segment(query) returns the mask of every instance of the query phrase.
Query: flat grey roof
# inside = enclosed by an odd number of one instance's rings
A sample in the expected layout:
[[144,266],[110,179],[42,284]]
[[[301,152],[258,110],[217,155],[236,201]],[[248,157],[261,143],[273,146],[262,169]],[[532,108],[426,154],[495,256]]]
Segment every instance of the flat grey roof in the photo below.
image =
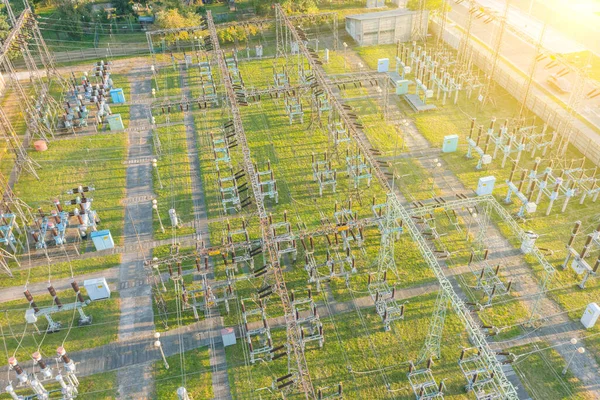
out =
[[346,16],[347,19],[364,20],[375,19],[385,17],[399,16],[404,15],[417,13],[414,11],[402,8],[398,9],[389,10],[383,11],[370,13],[358,14]]

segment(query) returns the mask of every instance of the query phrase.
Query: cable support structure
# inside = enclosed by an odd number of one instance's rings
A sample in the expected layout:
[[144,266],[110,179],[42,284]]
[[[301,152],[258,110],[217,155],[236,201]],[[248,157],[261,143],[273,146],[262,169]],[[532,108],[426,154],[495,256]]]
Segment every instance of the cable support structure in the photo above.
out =
[[317,59],[318,55],[308,49],[305,43],[306,38],[302,37],[278,3],[275,8],[278,19],[289,31],[292,37],[297,43],[301,54],[305,57],[312,69],[315,79],[327,95],[332,106],[337,112],[341,121],[345,123],[349,132],[355,140],[358,147],[362,152],[366,161],[372,168],[372,173],[379,181],[388,194],[388,199],[404,222],[404,226],[419,249],[424,259],[434,273],[440,285],[441,290],[448,299],[454,311],[463,323],[474,345],[481,349],[482,358],[492,371],[504,398],[509,399],[519,399],[516,389],[508,380],[494,352],[490,347],[479,325],[472,316],[469,308],[454,290],[450,281],[445,275],[440,265],[411,217],[410,212],[403,207],[397,193],[392,188],[385,174],[377,162],[370,149],[370,145],[349,115],[341,101],[335,95],[327,80],[326,74]]
[[[520,241],[523,241],[529,238],[529,234],[521,228],[511,216],[509,212],[505,210],[503,206],[491,195],[482,195],[484,196],[471,197],[432,203],[418,207],[408,211],[411,216],[420,217],[430,214],[436,209],[443,210],[465,208],[488,205],[501,217],[502,221],[506,222]],[[555,268],[547,261],[544,255],[537,246],[533,246],[532,252],[546,273],[553,274],[556,272]]]
[[[218,256],[224,256],[235,251],[235,250],[248,248],[248,246],[263,245],[263,239],[255,239],[248,241],[243,241],[235,242],[219,246],[213,246],[207,247],[201,246],[196,249],[196,251],[188,254],[180,254],[172,255],[156,260],[149,261],[149,265],[153,266],[168,263],[187,260],[199,257]],[[306,239],[337,234],[346,231],[349,227],[362,229],[364,228],[378,226],[384,217],[371,217],[332,224],[328,224],[314,230],[301,229],[290,233],[290,238],[297,241],[302,241]]]
[[[297,85],[293,86],[288,86],[279,88],[277,87],[271,87],[255,89],[246,89],[246,98],[250,101],[260,101],[263,96],[278,96],[301,91],[307,89],[308,85]],[[149,106],[153,109],[173,107],[175,108],[179,107],[179,111],[187,111],[180,108],[184,107],[186,108],[198,104],[209,103],[215,99],[202,95],[192,98],[169,99],[166,101],[158,101],[154,102]]]
[[242,151],[244,168],[248,176],[254,196],[259,215],[264,247],[268,254],[271,267],[272,274],[275,279],[274,290],[279,295],[283,308],[286,324],[286,331],[288,343],[292,350],[296,363],[299,383],[307,399],[315,399],[315,392],[310,377],[308,367],[301,344],[301,338],[297,328],[293,308],[287,290],[279,260],[277,248],[270,225],[269,220],[261,192],[261,185],[253,162],[242,122],[242,118],[237,102],[232,80],[226,62],[223,51],[220,47],[216,29],[211,11],[208,11],[206,17],[207,26],[219,69],[222,75],[225,90],[230,103],[230,110],[237,139]]
[[379,72],[366,71],[362,71],[358,72],[339,74],[329,74],[328,77],[329,83],[333,85],[338,85],[349,84],[359,82],[367,83],[366,82],[376,81],[380,84],[390,79],[387,73]]

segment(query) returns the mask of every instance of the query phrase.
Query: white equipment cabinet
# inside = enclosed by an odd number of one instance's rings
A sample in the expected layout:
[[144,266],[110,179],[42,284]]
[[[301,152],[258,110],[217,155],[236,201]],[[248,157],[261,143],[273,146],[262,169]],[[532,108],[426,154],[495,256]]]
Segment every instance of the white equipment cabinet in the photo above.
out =
[[589,303],[581,319],[581,322],[587,330],[593,327],[600,316],[600,306],[596,303]]
[[89,298],[93,301],[110,298],[111,292],[105,278],[96,278],[92,279],[84,280],[84,286],[88,294]]

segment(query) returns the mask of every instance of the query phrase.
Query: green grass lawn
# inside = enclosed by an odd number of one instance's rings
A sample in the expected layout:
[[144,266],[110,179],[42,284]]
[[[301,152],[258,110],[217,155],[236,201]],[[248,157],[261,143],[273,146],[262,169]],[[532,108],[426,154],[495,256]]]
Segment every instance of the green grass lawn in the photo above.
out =
[[[383,332],[381,321],[372,308],[362,309],[360,317],[356,311],[321,318],[324,325],[325,343],[321,350],[315,343],[308,344],[305,353],[314,388],[336,388],[340,381],[344,387],[344,398],[364,398],[383,399],[392,398],[392,394],[385,389],[387,381],[396,398],[411,398],[412,394],[407,379],[408,361],[416,359],[428,330],[430,313],[435,302],[435,294],[414,298],[414,306],[409,304],[405,320],[395,322],[391,332]],[[259,362],[248,367],[244,365],[244,352],[242,348],[245,344],[239,339],[237,345],[226,348],[229,380],[235,398],[245,398],[258,389],[266,396],[270,394],[266,388],[277,378],[286,373],[286,357],[270,362]],[[446,321],[442,351],[442,359],[435,363],[433,374],[437,381],[444,379],[447,387],[446,396],[454,399],[469,398],[464,392],[464,377],[460,374],[457,362],[461,347],[468,345],[459,320],[450,313]],[[271,329],[275,346],[285,340],[285,332],[280,329]],[[400,353],[390,349],[401,349]]]
[[[152,88],[156,90],[156,94],[157,98],[166,97],[176,97],[181,95],[181,79],[179,71],[174,69],[172,65],[166,65],[161,67],[157,68],[156,79],[152,79]],[[168,58],[166,61],[170,62],[170,58]],[[161,57],[166,59],[166,56]]]
[[190,397],[194,399],[208,399],[213,398],[213,394],[211,377],[210,354],[209,348],[197,348],[199,349],[187,350],[182,361],[179,354],[166,358],[170,368],[166,370],[162,361],[154,362],[154,371],[155,389],[154,398],[159,399],[178,399],[176,391],[180,386],[185,386]]
[[[346,152],[354,150],[352,145],[333,147],[328,137],[324,121],[316,121],[311,125],[310,105],[305,101],[305,124],[289,124],[282,99],[269,99],[241,110],[252,158],[260,172],[265,170],[269,159],[278,185],[279,201],[265,199],[266,208],[278,222],[286,210],[295,231],[299,222],[309,230],[320,227],[324,218],[333,219],[334,203],[345,204],[350,198],[359,218],[370,216],[371,197],[383,202],[384,190],[377,182],[355,188],[345,172]],[[412,397],[407,389],[406,362],[415,358],[426,334],[435,296],[428,295],[413,299],[409,304],[406,321],[396,323],[393,333],[383,333],[379,318],[371,307],[361,311],[367,327],[359,326],[356,312],[325,318],[326,344],[323,350],[308,348],[307,358],[315,387],[327,387],[343,380],[349,398],[391,398],[384,385],[388,379],[399,396]],[[184,114],[173,111],[170,126],[156,129],[162,148],[158,171],[164,189],[159,188],[158,176],[154,176],[154,187],[158,196],[159,211],[167,232],[162,234],[155,214],[154,219],[155,238],[166,238],[172,236],[167,210],[174,207],[184,224],[192,219],[191,182],[185,130],[181,123]],[[463,144],[470,112],[485,124],[492,115],[502,118],[515,115],[515,101],[500,90],[495,105],[478,110],[473,100],[462,99],[458,107],[448,104],[435,113],[414,116],[417,126],[433,146],[439,146],[445,134],[459,133]],[[210,132],[216,133],[229,116],[220,110],[194,110],[201,168],[207,207],[211,218],[225,215],[217,195],[217,170],[210,140]],[[244,398],[271,384],[273,379],[285,373],[285,361],[245,367],[243,345],[239,340],[237,345],[227,349],[230,381],[235,397]],[[593,204],[546,218],[539,213],[522,226],[543,234],[538,244],[556,251],[549,258],[555,264],[565,255],[561,247],[574,218],[582,218],[587,212],[586,225],[592,225]],[[442,360],[433,368],[436,380],[447,378],[448,398],[467,398],[463,391],[464,378],[460,375],[456,361],[461,347],[468,345],[461,325],[455,315],[450,315],[447,322]],[[347,301],[366,294],[367,273],[375,270],[380,236],[375,228],[366,229],[364,252],[353,247],[358,273],[350,279],[351,293],[342,280],[333,280],[329,287],[336,301]],[[396,249],[399,277],[390,280],[400,288],[431,282],[435,278],[410,239],[405,235],[397,242]],[[431,173],[423,168],[418,159],[403,158],[393,165],[401,191],[410,199],[425,199],[440,192],[432,183]],[[371,104],[359,104],[361,118],[372,146],[387,154],[402,146],[394,126],[381,120],[380,111]],[[600,289],[596,280],[590,281],[585,292],[573,289],[576,279],[570,271],[562,272],[556,278],[551,295],[567,310],[594,300]],[[449,167],[468,188],[473,188],[480,176],[491,174],[498,176],[497,194],[503,191],[502,180],[507,174],[507,168],[499,168],[496,160],[488,170],[474,171],[475,162],[464,159],[465,148],[460,148],[459,152],[443,156]],[[321,154],[327,150],[334,168],[338,169],[338,185],[336,194],[327,189],[322,197],[318,197],[318,187],[312,176],[311,157],[313,153]],[[273,83],[273,59],[241,63],[241,68],[248,87],[266,87]],[[518,301],[489,309],[479,314],[484,322],[502,326],[526,317],[526,310]],[[303,268],[304,254],[300,245],[296,262],[286,257],[282,262],[288,290],[307,288],[307,275]],[[179,365],[179,356],[174,356],[171,370],[163,371],[161,363],[156,363],[157,379],[172,382],[157,389],[157,398],[169,398],[181,384],[175,367]],[[159,70],[158,97],[180,95],[179,72],[167,66]],[[176,314],[178,302],[171,288],[164,295],[169,315],[169,328],[194,322],[191,310],[184,310],[180,321]],[[394,57],[395,45],[376,49],[360,48],[360,54],[371,67],[379,57]],[[234,287],[239,299],[256,293],[258,283],[241,279]],[[253,204],[239,214],[247,215],[252,238],[259,236],[258,219],[250,214],[256,209]],[[210,226],[211,243],[218,244],[224,235],[225,222],[213,222]],[[279,300],[274,296],[266,302],[270,317],[283,314]],[[239,323],[239,309],[232,305],[230,316],[220,309],[227,326]],[[242,154],[239,146],[230,150],[234,172],[241,170]],[[186,365],[186,371],[208,369],[208,354],[199,354],[199,364]],[[318,238],[316,257],[323,259],[327,245],[324,238]],[[216,256],[216,276],[223,279],[225,266]],[[340,70],[340,54],[335,54],[327,67]],[[294,85],[297,66],[288,60],[287,66]],[[273,329],[276,343],[284,341],[284,331]],[[189,275],[184,281],[189,291],[197,285]],[[210,384],[185,385],[209,391]],[[191,397],[209,398],[212,393],[205,391]],[[191,233],[191,227],[178,228],[177,234]],[[196,70],[189,70],[190,82],[196,82]],[[592,351],[600,348],[600,343],[590,340]],[[209,380],[210,375],[200,374],[193,379]],[[375,366],[386,366],[385,372],[373,371]],[[238,215],[229,217],[233,224],[239,224]],[[185,263],[185,269],[194,268],[193,260]],[[263,256],[256,256],[256,264],[261,265]],[[331,246],[333,251],[342,252],[339,247]],[[269,396],[267,389],[257,392]],[[163,248],[154,255],[166,252]],[[510,336],[517,332],[504,332]]]
[[[7,116],[14,130],[18,136],[24,136],[27,128],[26,123],[24,110],[19,99],[19,96],[14,89],[7,87],[0,101],[4,112]],[[27,86],[25,88],[27,92],[32,91],[31,87]]]
[[[258,171],[266,169],[266,159],[270,160],[278,183],[279,203],[266,198],[265,203],[277,222],[285,210],[294,223],[302,221],[309,230],[318,228],[322,216],[333,220],[334,202],[345,204],[350,197],[359,218],[369,217],[371,200],[374,195],[380,203],[384,200],[383,191],[374,181],[369,189],[364,182],[357,191],[346,176],[345,167],[345,146],[334,153],[323,127],[317,126],[312,131],[299,124],[290,125],[283,109],[281,99],[273,99],[242,109],[245,130],[253,159],[257,161]],[[218,197],[217,175],[210,135],[210,131],[217,136],[224,119],[220,110],[193,110],[198,134],[199,151],[206,204],[211,218],[225,215]],[[400,277],[389,279],[399,287],[406,287],[429,282],[434,279],[433,274],[424,263],[408,237],[402,237],[397,245],[396,255]],[[326,189],[322,198],[317,195],[318,188],[312,178],[311,155],[316,148],[331,151],[334,167],[340,169],[336,194]],[[362,291],[366,290],[368,272],[376,270],[375,261],[379,247],[379,232],[373,228],[365,231],[366,241],[363,252],[354,247],[358,274],[351,278],[353,287],[359,287]],[[272,65],[270,60],[243,62],[241,66],[246,73],[246,84],[258,87],[269,85],[272,79]],[[301,245],[296,263],[287,258],[283,261],[287,266],[285,273],[288,289],[305,287],[308,277],[303,268],[304,254]],[[378,144],[373,146],[389,152],[390,127],[377,116],[370,120],[369,136]],[[342,302],[350,297],[342,279],[334,279],[331,284],[334,297]],[[257,289],[252,283],[241,280],[236,283],[236,291],[240,297],[247,297]],[[220,243],[225,223],[215,222],[210,225],[211,243]],[[256,217],[248,216],[250,237],[257,238],[260,234]],[[239,166],[242,160],[239,145],[229,150],[233,165]],[[324,238],[317,238],[315,242],[319,250],[316,256],[324,260],[326,243]],[[239,317],[236,308],[232,307],[230,316],[226,316],[227,324],[236,325]],[[220,259],[214,259],[217,276],[224,278],[225,267]],[[270,315],[278,315],[282,312],[276,300],[269,304]],[[170,313],[175,313],[176,307],[168,292],[165,296]],[[399,172],[414,169],[408,159],[406,164],[400,163],[396,166]],[[239,227],[238,216],[229,215],[232,226]],[[171,130],[183,131],[182,125],[172,125]],[[191,324],[191,309],[183,319]],[[415,188],[422,184],[414,179],[409,186]],[[262,256],[256,256],[256,266],[262,265]],[[195,268],[191,261],[183,268]],[[224,177],[227,169],[221,166],[221,173]],[[166,139],[161,139],[164,149]],[[306,114],[305,123],[311,118]],[[294,70],[295,66],[288,66],[289,70]],[[225,315],[223,306],[220,311]]]
[[549,346],[545,341],[537,344],[522,346],[510,349],[515,354],[526,354],[534,351],[534,353],[524,356],[516,362],[512,364],[515,371],[519,377],[525,388],[533,400],[541,400],[578,399],[582,400],[592,399],[593,395],[582,391],[581,383],[569,370],[564,377],[561,373],[566,364],[558,352],[552,349],[544,349]]
[[[46,152],[31,153],[32,158],[42,166],[38,171],[40,181],[29,175],[22,174],[14,189],[15,194],[35,210],[42,206],[47,214],[54,207],[51,201],[57,198],[64,202],[76,197],[65,192],[79,185],[85,186],[90,185],[94,186],[96,190],[89,195],[93,198],[93,207],[97,212],[101,221],[100,228],[105,229],[110,229],[116,244],[121,243],[122,237],[124,212],[121,200],[125,194],[125,167],[122,163],[126,156],[127,140],[125,134],[117,134],[97,135],[81,138],[70,138],[64,141],[57,141],[50,144]],[[71,211],[71,205],[64,208]]]
[[[173,234],[168,212],[169,209],[174,208],[182,224],[191,221],[193,217],[193,206],[191,196],[190,166],[187,151],[185,126],[181,125],[172,125],[156,129],[161,142],[162,154],[158,161],[158,171],[163,188],[160,188],[159,178],[156,174],[156,170],[153,170],[154,182],[154,190],[157,195],[160,216],[166,233],[161,233],[160,226],[156,213],[154,213],[154,229],[156,238],[168,238]],[[176,229],[177,234],[184,235],[192,232],[193,228],[184,226]]]
[[21,269],[12,268],[13,278],[5,276],[0,277],[0,287],[10,287],[18,285],[25,285],[26,282],[32,283],[46,281],[50,275],[54,279],[58,279],[70,277],[73,273],[75,277],[115,267],[120,264],[121,255],[109,255],[109,256],[93,258],[73,260],[69,262],[64,262],[52,263],[47,266],[36,267],[29,269],[24,262]]

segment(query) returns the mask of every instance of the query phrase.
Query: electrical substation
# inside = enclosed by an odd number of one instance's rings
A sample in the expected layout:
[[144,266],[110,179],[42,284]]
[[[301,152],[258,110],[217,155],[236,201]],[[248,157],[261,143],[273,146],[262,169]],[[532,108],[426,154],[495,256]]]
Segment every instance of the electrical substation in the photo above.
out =
[[260,0],[181,2],[165,11],[163,4],[127,3],[131,16],[114,4],[94,4],[108,20],[81,18],[82,34],[73,40],[73,28],[54,16],[61,8],[1,1],[7,27],[0,52],[0,182],[2,189],[0,204],[0,333],[6,358],[0,399],[93,399],[590,399],[600,397],[600,117],[600,87],[594,46],[561,25],[556,9],[535,0],[528,7],[515,0],[320,1],[267,3]]

